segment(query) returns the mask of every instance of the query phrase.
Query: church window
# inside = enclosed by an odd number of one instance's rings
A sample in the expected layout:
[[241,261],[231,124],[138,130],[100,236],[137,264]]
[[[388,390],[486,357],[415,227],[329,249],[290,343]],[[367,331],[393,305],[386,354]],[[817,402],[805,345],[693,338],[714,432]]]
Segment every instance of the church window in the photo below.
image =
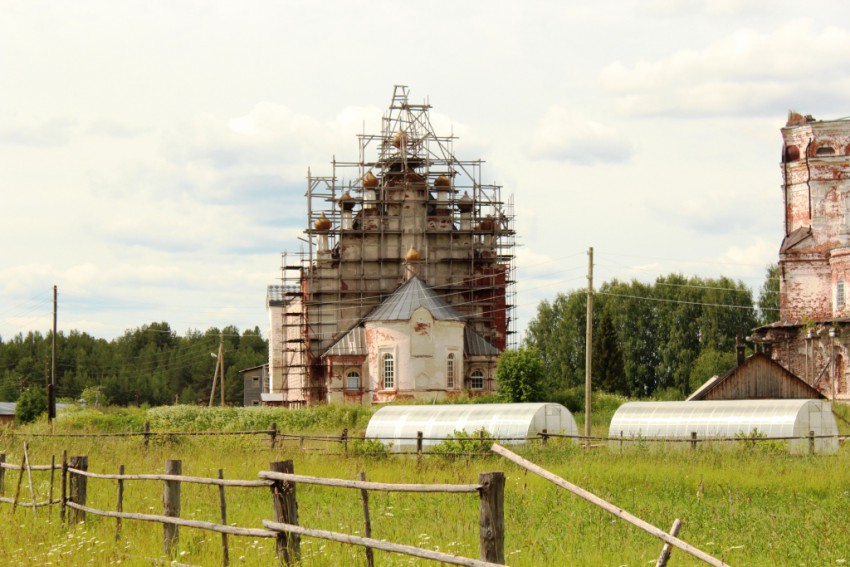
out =
[[471,389],[475,390],[479,390],[484,388],[484,373],[480,370],[476,370],[471,373],[470,378],[470,385]]
[[836,287],[836,307],[840,309],[845,306],[845,287],[843,279],[838,279]]
[[382,357],[382,373],[383,389],[395,389],[395,371],[394,358],[391,353],[385,353]]
[[356,390],[360,389],[360,374],[357,370],[352,370],[347,373],[345,383],[345,389],[352,390]]
[[453,389],[455,386],[455,357],[454,353],[449,353],[447,357],[446,378],[446,387],[449,389]]

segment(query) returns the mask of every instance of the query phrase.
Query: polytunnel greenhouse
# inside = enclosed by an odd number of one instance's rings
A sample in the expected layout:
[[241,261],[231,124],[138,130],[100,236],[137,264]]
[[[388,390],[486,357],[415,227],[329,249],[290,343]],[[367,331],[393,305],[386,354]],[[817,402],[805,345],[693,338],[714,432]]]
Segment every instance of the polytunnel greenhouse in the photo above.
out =
[[804,399],[776,399],[772,400],[741,400],[662,402],[629,402],[622,405],[613,416],[609,430],[609,437],[631,439],[638,437],[668,439],[691,439],[694,432],[697,439],[716,438],[729,439],[738,436],[763,436],[767,438],[801,438],[788,440],[789,452],[796,454],[810,452],[809,432],[814,432],[814,450],[818,453],[835,453],[838,449],[838,431],[830,403],[822,400]]
[[505,444],[523,443],[525,438],[536,437],[545,429],[550,434],[579,435],[576,422],[569,410],[562,405],[553,403],[519,403],[510,404],[399,405],[381,408],[372,417],[367,427],[365,436],[391,446],[393,452],[415,452],[417,448],[417,433],[422,432],[422,448],[426,450],[459,431],[463,431],[470,435],[484,428],[491,437],[502,439]]

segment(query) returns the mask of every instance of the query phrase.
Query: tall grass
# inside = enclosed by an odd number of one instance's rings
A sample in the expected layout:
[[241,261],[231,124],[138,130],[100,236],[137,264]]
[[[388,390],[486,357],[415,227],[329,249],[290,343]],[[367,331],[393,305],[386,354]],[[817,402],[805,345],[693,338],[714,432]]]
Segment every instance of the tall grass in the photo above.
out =
[[[850,562],[850,540],[846,511],[850,505],[850,452],[845,446],[834,456],[791,456],[757,444],[700,445],[697,450],[631,445],[621,450],[585,449],[563,439],[550,439],[548,448],[533,444],[519,450],[524,456],[655,525],[667,530],[677,516],[685,522],[679,537],[733,565],[837,565]],[[25,440],[33,463],[44,464],[63,452],[89,455],[90,471],[114,473],[124,463],[127,474],[163,472],[166,459],[182,459],[184,475],[215,477],[220,467],[226,478],[253,479],[273,461],[293,459],[297,473],[353,479],[363,470],[371,481],[422,483],[472,483],[481,472],[504,471],[507,478],[505,499],[507,563],[511,565],[647,565],[659,555],[661,542],[540,478],[496,456],[452,459],[398,455],[333,455],[311,450],[301,452],[297,443],[285,443],[272,450],[266,437],[173,437],[145,448],[140,438],[25,437],[0,433],[0,451],[7,453],[7,462],[20,462]],[[148,565],[162,558],[162,526],[125,520],[122,540],[114,540],[114,520],[89,516],[85,525],[62,526],[56,510],[39,509],[35,519],[31,510],[0,504],[0,565]],[[478,554],[478,501],[474,495],[375,494],[369,495],[374,537],[474,557]],[[362,535],[362,507],[358,491],[297,485],[301,525]],[[273,518],[269,489],[227,488],[228,523],[259,528],[262,520]],[[220,535],[181,527],[176,561],[188,565],[221,565]],[[365,565],[363,549],[307,538],[303,540],[303,566]],[[217,487],[183,484],[182,517],[218,522]],[[126,481],[124,511],[161,514],[162,485],[158,482]],[[271,540],[230,537],[233,565],[267,565],[274,562],[274,546]],[[95,508],[115,509],[116,482],[90,479],[88,503]],[[297,417],[312,428],[336,418],[353,421],[333,422],[329,430],[336,431],[341,423],[359,424],[360,414],[321,408],[318,417]],[[223,418],[216,410],[206,418],[175,422],[163,417],[163,430],[191,422],[201,430]],[[406,557],[376,552],[380,565],[429,565]],[[39,499],[47,497],[47,473],[36,473],[34,487]],[[675,550],[671,565],[697,565],[696,561]],[[227,425],[232,430],[265,426],[266,420]],[[7,497],[18,477],[7,470]],[[281,430],[292,424],[274,417]],[[30,499],[26,479],[21,494]],[[56,429],[68,430],[60,419]],[[143,416],[153,421],[151,410]]]

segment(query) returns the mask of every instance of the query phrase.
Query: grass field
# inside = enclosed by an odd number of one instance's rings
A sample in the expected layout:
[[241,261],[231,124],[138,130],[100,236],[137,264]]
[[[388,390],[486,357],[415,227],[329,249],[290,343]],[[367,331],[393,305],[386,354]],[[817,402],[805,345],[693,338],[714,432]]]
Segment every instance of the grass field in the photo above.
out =
[[[582,449],[565,440],[543,448],[536,444],[517,451],[523,456],[666,531],[677,516],[684,522],[679,537],[733,565],[840,565],[849,562],[850,454],[846,445],[834,456],[788,456],[771,442],[752,447],[748,444],[702,445],[697,450],[639,445],[619,451],[601,447]],[[154,439],[146,450],[140,438],[41,437],[0,434],[0,449],[11,463],[20,464],[25,440],[33,464],[49,464],[51,455],[89,455],[89,471],[114,474],[123,463],[127,474],[163,473],[166,459],[181,459],[185,475],[215,477],[220,467],[226,478],[253,479],[273,461],[293,459],[297,474],[353,479],[363,470],[370,481],[418,483],[476,483],[479,472],[502,471],[506,476],[505,508],[507,564],[513,565],[653,565],[662,547],[659,540],[497,456],[479,457],[426,456],[418,463],[414,456],[367,457],[326,453],[338,446],[310,442],[302,453],[297,442],[285,441],[272,451],[266,437],[175,437]],[[124,520],[122,540],[115,542],[115,520],[89,516],[87,523],[68,527],[59,522],[58,508],[33,510],[0,503],[0,563],[7,565],[149,565],[165,558],[162,552],[162,525]],[[377,493],[369,495],[374,537],[472,557],[478,557],[478,500],[476,495],[424,495]],[[307,527],[362,534],[362,510],[359,491],[298,485],[300,523]],[[261,527],[261,519],[273,519],[269,489],[227,488],[228,522],[245,527]],[[188,565],[221,565],[221,535],[182,527],[176,561]],[[304,537],[302,542],[303,566],[365,565],[363,549]],[[218,522],[217,487],[183,484],[181,517]],[[356,436],[369,417],[331,409],[310,418],[298,414],[304,433],[336,433],[344,423]],[[231,565],[267,565],[276,561],[272,540],[230,537]],[[162,482],[126,481],[124,511],[161,514]],[[90,479],[88,506],[110,510],[116,507],[116,481]],[[57,421],[57,431],[117,430],[106,416],[94,421],[79,415]],[[244,429],[246,425],[231,414],[212,412],[195,414],[222,429]],[[376,551],[377,565],[426,565],[431,563]],[[139,417],[151,416],[140,411],[113,414],[124,427],[137,426]],[[178,408],[164,423],[191,428],[193,421]],[[47,498],[48,474],[36,473],[34,486],[39,500]],[[676,550],[669,565],[702,564]],[[11,496],[18,476],[7,470],[6,495]],[[252,414],[258,428],[264,428],[260,413]],[[47,427],[40,423],[27,431],[37,433]],[[21,498],[30,499],[25,478]]]

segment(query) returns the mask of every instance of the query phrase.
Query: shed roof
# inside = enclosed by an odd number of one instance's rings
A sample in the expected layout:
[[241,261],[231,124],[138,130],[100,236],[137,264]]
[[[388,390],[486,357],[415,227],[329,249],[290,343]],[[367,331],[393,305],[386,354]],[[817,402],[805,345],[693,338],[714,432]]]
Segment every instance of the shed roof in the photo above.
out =
[[10,415],[14,416],[15,414],[16,404],[13,402],[0,402],[0,415]]
[[686,399],[689,401],[719,399],[800,399],[807,398],[816,399],[825,398],[820,392],[763,353],[757,353],[745,359],[743,363],[734,367],[722,376],[714,376],[699,387]]
[[364,318],[365,321],[404,321],[409,320],[416,309],[423,307],[429,311],[435,320],[464,320],[464,317],[444,300],[432,289],[417,277],[413,277],[398,288],[385,300]]

